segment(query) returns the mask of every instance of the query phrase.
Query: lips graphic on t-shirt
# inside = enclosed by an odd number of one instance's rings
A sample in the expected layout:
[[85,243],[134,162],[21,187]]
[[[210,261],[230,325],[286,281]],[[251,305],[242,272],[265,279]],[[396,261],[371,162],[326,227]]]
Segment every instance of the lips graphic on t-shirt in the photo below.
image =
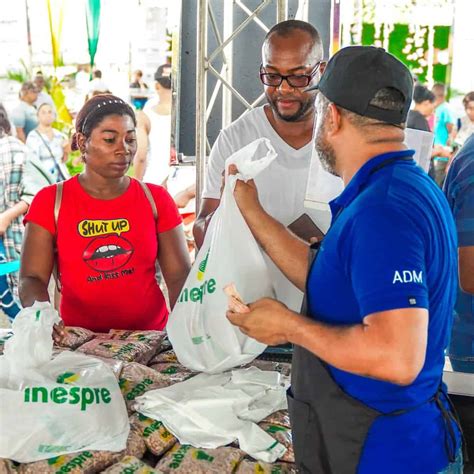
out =
[[88,266],[94,270],[101,272],[107,272],[115,270],[121,267],[127,263],[133,254],[133,248],[130,242],[124,238],[117,235],[108,235],[99,237],[91,241],[85,250],[83,255],[83,259]]

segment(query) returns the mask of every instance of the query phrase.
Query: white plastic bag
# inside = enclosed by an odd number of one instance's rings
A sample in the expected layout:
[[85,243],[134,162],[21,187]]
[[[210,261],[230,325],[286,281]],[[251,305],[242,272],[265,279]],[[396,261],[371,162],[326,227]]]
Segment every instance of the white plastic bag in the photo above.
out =
[[256,424],[270,414],[287,407],[286,392],[290,380],[277,372],[261,371],[255,367],[215,375],[200,374],[188,380],[169,387],[150,391],[136,399],[136,409],[145,416],[161,421],[170,432],[176,436],[181,444],[190,444],[195,447],[206,448],[215,448],[226,445],[238,439],[240,448],[256,459],[266,462],[274,462],[285,454],[286,448],[263,430]]
[[[230,164],[236,164],[241,174],[234,176],[227,176],[221,202],[212,219],[204,241],[168,322],[167,329],[169,337],[180,363],[195,371],[211,373],[217,373],[249,362],[262,352],[266,346],[247,336],[229,322],[225,315],[227,308],[227,298],[223,290],[224,285],[234,282],[245,302],[252,302],[260,298],[273,296],[274,291],[262,253],[236,204],[233,193],[237,179],[247,180],[254,177],[262,171],[277,157],[269,139],[262,138],[251,143],[234,154],[226,160],[226,171]],[[257,159],[257,154],[261,149],[265,150],[263,158]]]
[[129,431],[129,424],[126,407],[114,374],[104,362],[86,355],[65,351],[52,358],[52,325],[59,321],[59,316],[49,303],[36,302],[32,307],[23,309],[13,321],[13,335],[5,344],[5,353],[0,359],[0,457],[22,462],[31,462],[83,450],[100,450],[119,451],[124,449]]

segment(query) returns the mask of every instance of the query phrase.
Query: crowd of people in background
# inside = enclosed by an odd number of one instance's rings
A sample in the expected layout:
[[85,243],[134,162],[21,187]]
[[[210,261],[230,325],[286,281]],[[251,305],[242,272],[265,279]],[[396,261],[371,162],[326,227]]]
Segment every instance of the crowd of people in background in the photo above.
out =
[[[392,394],[395,402],[384,407],[390,412],[398,407],[399,393],[392,390],[394,386],[416,385],[417,380],[396,379],[389,363],[384,372],[366,371],[363,361],[354,370],[354,355],[342,363],[332,352],[346,330],[347,346],[364,337],[347,330],[372,317],[373,360],[380,360],[380,334],[394,334],[397,319],[414,323],[402,325],[407,334],[417,346],[417,363],[431,384],[442,369],[451,320],[445,318],[428,341],[442,357],[432,358],[420,344],[427,333],[427,314],[451,315],[457,281],[456,236],[459,232],[460,291],[472,293],[470,265],[471,255],[463,255],[462,247],[472,248],[472,200],[460,201],[459,188],[472,182],[461,159],[474,147],[474,90],[463,97],[464,116],[456,117],[449,102],[446,85],[437,83],[430,88],[413,80],[403,64],[379,48],[359,47],[341,49],[328,63],[324,60],[322,41],[316,29],[308,23],[292,20],[274,26],[264,41],[259,75],[268,103],[249,112],[220,133],[211,151],[201,208],[193,229],[197,244],[202,244],[211,218],[220,203],[225,159],[257,138],[267,137],[277,151],[279,161],[253,184],[238,184],[236,199],[244,217],[250,204],[257,210],[245,220],[269,256],[270,273],[278,300],[267,314],[266,330],[276,323],[275,314],[299,310],[308,275],[305,265],[292,280],[283,267],[297,257],[306,264],[308,245],[285,229],[304,212],[304,192],[314,145],[326,173],[344,178],[346,190],[330,203],[348,209],[376,174],[377,181],[391,184],[393,167],[401,172],[386,207],[353,205],[354,222],[346,223],[348,212],[339,220],[339,227],[347,225],[355,238],[334,239],[333,253],[338,256],[340,242],[358,246],[368,258],[350,263],[353,272],[348,279],[346,262],[331,261],[322,272],[328,252],[319,258],[319,272],[308,274],[324,287],[328,276],[334,284],[321,299],[331,316],[336,302],[341,315],[357,315],[353,322],[329,320],[318,329],[336,337],[332,350],[310,349],[315,355],[352,375],[347,380],[357,389],[354,396],[370,405],[372,396]],[[154,76],[156,98],[149,100],[150,90],[140,69],[134,72],[127,101],[112,94],[99,69],[94,71],[86,86],[86,101],[75,118],[75,129],[70,138],[54,126],[58,111],[41,72],[20,87],[18,102],[8,113],[0,103],[0,263],[22,259],[20,283],[17,274],[0,275],[0,304],[12,320],[22,305],[50,299],[49,283],[55,261],[62,288],[61,313],[65,323],[104,332],[119,323],[121,328],[163,329],[192,264],[178,207],[187,206],[196,193],[191,182],[175,196],[166,189],[173,180],[170,166],[176,153],[171,144],[172,69],[169,63],[159,66]],[[368,82],[353,92],[354,102],[339,94],[335,79],[352,67],[366,73],[362,64],[344,62],[347,54],[378,61],[389,71],[398,70],[400,74],[386,74],[395,85],[372,90]],[[400,262],[412,264],[412,248],[424,272],[438,272],[421,293],[402,298],[397,292],[389,302],[384,296],[394,289]],[[434,134],[430,178],[412,162],[413,151],[405,150],[403,126]],[[461,465],[460,436],[456,430],[447,453],[438,448],[438,458],[427,459],[429,438],[415,436],[429,465]],[[393,265],[395,279],[376,291],[382,302],[368,296],[384,280],[377,273],[384,258]],[[448,350],[455,363],[463,361],[472,341],[459,336]],[[405,204],[411,202],[411,209],[429,209],[433,217],[417,216],[421,228],[414,229]],[[99,219],[124,226],[121,232],[90,231]],[[79,154],[81,173],[71,179],[71,167],[65,166],[74,150]],[[425,420],[424,430],[437,441],[444,428]],[[330,226],[329,216],[316,213],[311,216],[324,233]],[[373,466],[384,446],[373,445],[365,464]],[[410,394],[421,406],[430,394],[421,391]],[[279,265],[282,249],[290,245],[296,250]],[[449,298],[433,289],[440,282],[451,289]],[[348,296],[338,299],[331,293],[339,284]],[[386,454],[402,465],[401,449]],[[359,316],[359,296],[371,310]],[[326,311],[315,309],[315,301],[308,300],[315,319]],[[168,306],[157,280],[166,282]],[[430,405],[432,420],[439,420],[438,408]],[[388,439],[392,434],[388,421],[381,432]],[[412,446],[410,462],[416,466],[418,454]],[[253,319],[256,312],[265,313],[265,308],[250,306]],[[372,195],[388,196],[372,184]],[[347,75],[344,87],[349,91],[354,81]],[[281,249],[275,249],[275,234],[281,239]],[[433,180],[445,190],[450,206]],[[462,313],[454,328],[463,327]],[[388,256],[387,247],[393,242],[393,255]],[[302,352],[297,359],[310,364]],[[425,269],[427,255],[435,256]],[[54,337],[62,337],[58,326]],[[86,73],[78,70],[78,80]]]

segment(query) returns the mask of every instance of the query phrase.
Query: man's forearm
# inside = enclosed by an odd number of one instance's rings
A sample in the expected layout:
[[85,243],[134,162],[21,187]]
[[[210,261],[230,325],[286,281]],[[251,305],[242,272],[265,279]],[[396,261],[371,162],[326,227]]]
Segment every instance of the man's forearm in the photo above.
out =
[[203,243],[209,223],[214,213],[212,213],[204,217],[198,217],[195,222],[193,226],[193,231],[192,229],[195,244],[198,250],[200,249]]
[[275,264],[290,281],[302,291],[305,290],[306,281],[308,270],[309,246],[289,232],[285,226],[265,212],[261,206],[259,206],[243,214],[246,221],[254,236],[263,249]]
[[405,385],[411,383],[413,379],[413,371],[405,359],[403,354],[394,354],[393,341],[390,337],[382,337],[369,326],[362,324],[343,326],[334,326],[315,321],[288,310],[288,338],[289,342],[303,347],[334,367],[358,375],[382,380],[401,385]]

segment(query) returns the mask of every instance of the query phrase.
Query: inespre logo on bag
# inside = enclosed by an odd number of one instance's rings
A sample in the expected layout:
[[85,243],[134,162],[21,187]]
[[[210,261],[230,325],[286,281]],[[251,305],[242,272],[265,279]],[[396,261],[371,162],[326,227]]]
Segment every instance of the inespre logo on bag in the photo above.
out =
[[198,267],[197,277],[198,281],[203,281],[203,284],[199,286],[188,288],[184,287],[179,297],[178,302],[183,303],[189,302],[202,304],[205,295],[214,293],[216,289],[216,281],[213,277],[207,280],[204,280],[207,263],[210,251],[209,249],[204,259],[200,263]]
[[81,411],[86,411],[89,405],[109,404],[112,399],[110,391],[104,387],[100,388],[96,387],[94,388],[74,386],[68,387],[56,387],[52,389],[42,386],[37,386],[33,387],[26,387],[24,390],[24,403],[27,404],[41,403],[48,404],[52,403],[57,404],[63,404],[78,405]]

